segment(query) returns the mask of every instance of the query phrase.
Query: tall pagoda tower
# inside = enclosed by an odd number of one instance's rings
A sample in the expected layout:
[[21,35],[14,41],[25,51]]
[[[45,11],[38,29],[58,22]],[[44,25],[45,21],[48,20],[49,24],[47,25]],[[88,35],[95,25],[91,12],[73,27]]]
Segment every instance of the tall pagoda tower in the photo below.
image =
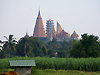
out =
[[50,19],[48,21],[47,19],[46,26],[46,33],[48,37],[49,35],[54,28],[54,21]]
[[35,26],[34,30],[33,37],[46,37],[46,36],[43,23],[40,13],[40,11],[39,9],[38,15]]

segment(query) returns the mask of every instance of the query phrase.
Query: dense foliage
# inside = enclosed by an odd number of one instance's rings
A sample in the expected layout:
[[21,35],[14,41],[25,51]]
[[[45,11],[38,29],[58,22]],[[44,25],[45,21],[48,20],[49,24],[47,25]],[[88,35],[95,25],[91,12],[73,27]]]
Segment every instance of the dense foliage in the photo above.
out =
[[39,69],[48,69],[63,70],[78,70],[82,71],[80,70],[85,71],[100,71],[100,58],[48,58],[40,57],[30,58],[26,57],[28,58],[22,57],[18,57],[20,58],[12,58],[0,59],[0,69],[6,69],[10,68],[10,66],[9,61],[12,60],[33,60],[34,59],[36,63],[36,68]]
[[98,41],[98,37],[93,35],[91,35],[83,34],[82,37],[82,39],[76,43],[74,44],[73,48],[70,52],[70,56],[78,58],[76,57],[86,57],[84,58],[89,57],[99,57],[100,55],[100,45]]
[[[15,45],[16,47],[17,40],[16,42],[16,38],[13,38],[13,35],[9,35],[8,39],[5,35],[4,38],[6,38],[7,41],[3,41],[3,43],[0,39],[0,43],[3,44],[1,52],[1,56],[0,54],[1,58],[6,57],[9,57],[10,59],[11,54],[14,55],[16,54],[14,53],[16,50]],[[4,55],[5,55],[6,56],[4,56]],[[2,56],[3,56],[3,57],[2,57]]]
[[37,40],[39,39],[32,37],[25,37],[21,38],[18,42],[18,43],[16,47],[17,51],[17,55],[20,56],[26,56],[24,57],[29,56],[31,57],[36,56],[42,56],[42,52],[43,53],[41,49],[42,47],[42,45],[40,41]]
[[57,50],[59,47],[59,45],[56,39],[54,38],[53,37],[52,41],[47,42],[45,45],[47,49],[53,49],[54,51],[58,51]]
[[[8,39],[5,35],[5,37],[7,41],[1,41],[0,39],[0,58],[8,58],[8,57],[10,58],[18,56],[33,57],[38,57],[36,56],[44,57],[42,56],[49,57],[62,57],[60,58],[64,57],[63,58],[69,57],[73,57],[78,58],[83,57],[87,58],[85,57],[99,57],[100,55],[100,40],[98,40],[98,37],[93,35],[90,35],[84,34],[83,33],[82,38],[81,40],[73,40],[67,41],[65,40],[61,41],[57,41],[54,37],[50,42],[48,38],[37,38],[30,36],[32,37],[27,36],[23,37],[18,40],[18,41],[17,43],[15,38],[13,38],[13,35],[9,35]],[[44,41],[39,41],[39,40],[43,40]]]

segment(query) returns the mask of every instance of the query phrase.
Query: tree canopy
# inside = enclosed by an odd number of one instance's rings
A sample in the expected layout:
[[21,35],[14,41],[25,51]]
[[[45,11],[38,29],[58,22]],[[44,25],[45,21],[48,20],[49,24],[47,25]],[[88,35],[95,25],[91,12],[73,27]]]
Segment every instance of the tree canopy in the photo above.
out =
[[[48,41],[48,43],[46,40],[45,44],[42,40],[42,42],[38,40],[39,39],[31,36],[32,37],[27,36],[29,37],[23,37],[18,40],[18,43],[14,37],[13,39],[13,35],[9,35],[9,37],[4,36],[4,39],[5,37],[7,41],[1,41],[0,39],[0,58],[4,58],[16,56],[23,56],[27,57],[27,56],[31,57],[35,57],[40,56],[40,57],[44,56],[49,57],[47,56],[52,57],[65,57],[63,58],[71,56],[70,57],[82,58],[80,57],[83,57],[87,58],[88,57],[99,57],[100,55],[100,38],[99,40],[98,36],[90,35],[86,34],[82,34],[84,35],[81,35],[82,39],[78,41],[76,40],[65,41],[67,40],[59,41],[57,41],[57,40],[53,38],[52,41]],[[42,39],[44,39],[43,37]]]
[[10,59],[10,55],[13,54],[14,51],[16,51],[16,47],[15,49],[16,43],[17,43],[16,38],[13,38],[14,35],[9,35],[8,39],[7,36],[4,36],[4,39],[5,37],[7,41],[4,41],[1,43],[5,43],[3,45],[3,52],[4,50],[7,54],[7,51],[9,53],[9,57]]
[[55,51],[58,49],[59,45],[56,39],[54,38],[53,37],[52,41],[47,42],[45,45],[47,49],[53,49]]
[[78,58],[82,57],[86,57],[84,58],[89,57],[99,57],[100,55],[100,45],[98,41],[98,36],[90,35],[84,34],[80,36],[82,37],[82,39],[76,43],[74,45],[71,51],[70,52],[70,56],[73,57],[77,57],[75,58],[80,57]]

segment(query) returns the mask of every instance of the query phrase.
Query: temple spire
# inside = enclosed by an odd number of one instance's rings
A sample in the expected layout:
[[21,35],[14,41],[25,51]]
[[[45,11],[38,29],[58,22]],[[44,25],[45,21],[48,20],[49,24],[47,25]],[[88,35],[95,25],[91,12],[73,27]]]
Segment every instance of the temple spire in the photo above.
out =
[[40,14],[40,5],[39,8],[38,17]]
[[34,30],[33,37],[46,37],[45,31],[42,19],[40,14],[40,10],[39,9],[37,20],[36,18],[36,22]]

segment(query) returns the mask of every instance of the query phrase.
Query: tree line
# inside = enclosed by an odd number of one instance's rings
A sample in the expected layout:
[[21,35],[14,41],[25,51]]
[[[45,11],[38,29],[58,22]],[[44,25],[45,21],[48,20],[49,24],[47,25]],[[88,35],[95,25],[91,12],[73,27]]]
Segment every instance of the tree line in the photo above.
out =
[[[5,37],[7,41],[4,41],[0,40],[0,58],[9,58],[18,56],[25,57],[39,57],[37,56],[44,57],[42,56],[51,57],[73,57],[77,58],[86,57],[84,58],[91,57],[99,57],[100,55],[100,40],[97,40],[100,38],[97,36],[92,35],[84,34],[82,36],[81,34],[81,39],[79,40],[75,40],[65,41],[67,40],[59,41],[59,42],[54,38],[53,37],[52,41],[42,42],[44,41],[39,41],[38,38],[32,37],[24,37],[20,38],[17,42],[16,39],[15,37],[14,39],[14,35],[9,35],[9,37],[4,36],[4,39]],[[45,38],[42,39],[45,40]]]

